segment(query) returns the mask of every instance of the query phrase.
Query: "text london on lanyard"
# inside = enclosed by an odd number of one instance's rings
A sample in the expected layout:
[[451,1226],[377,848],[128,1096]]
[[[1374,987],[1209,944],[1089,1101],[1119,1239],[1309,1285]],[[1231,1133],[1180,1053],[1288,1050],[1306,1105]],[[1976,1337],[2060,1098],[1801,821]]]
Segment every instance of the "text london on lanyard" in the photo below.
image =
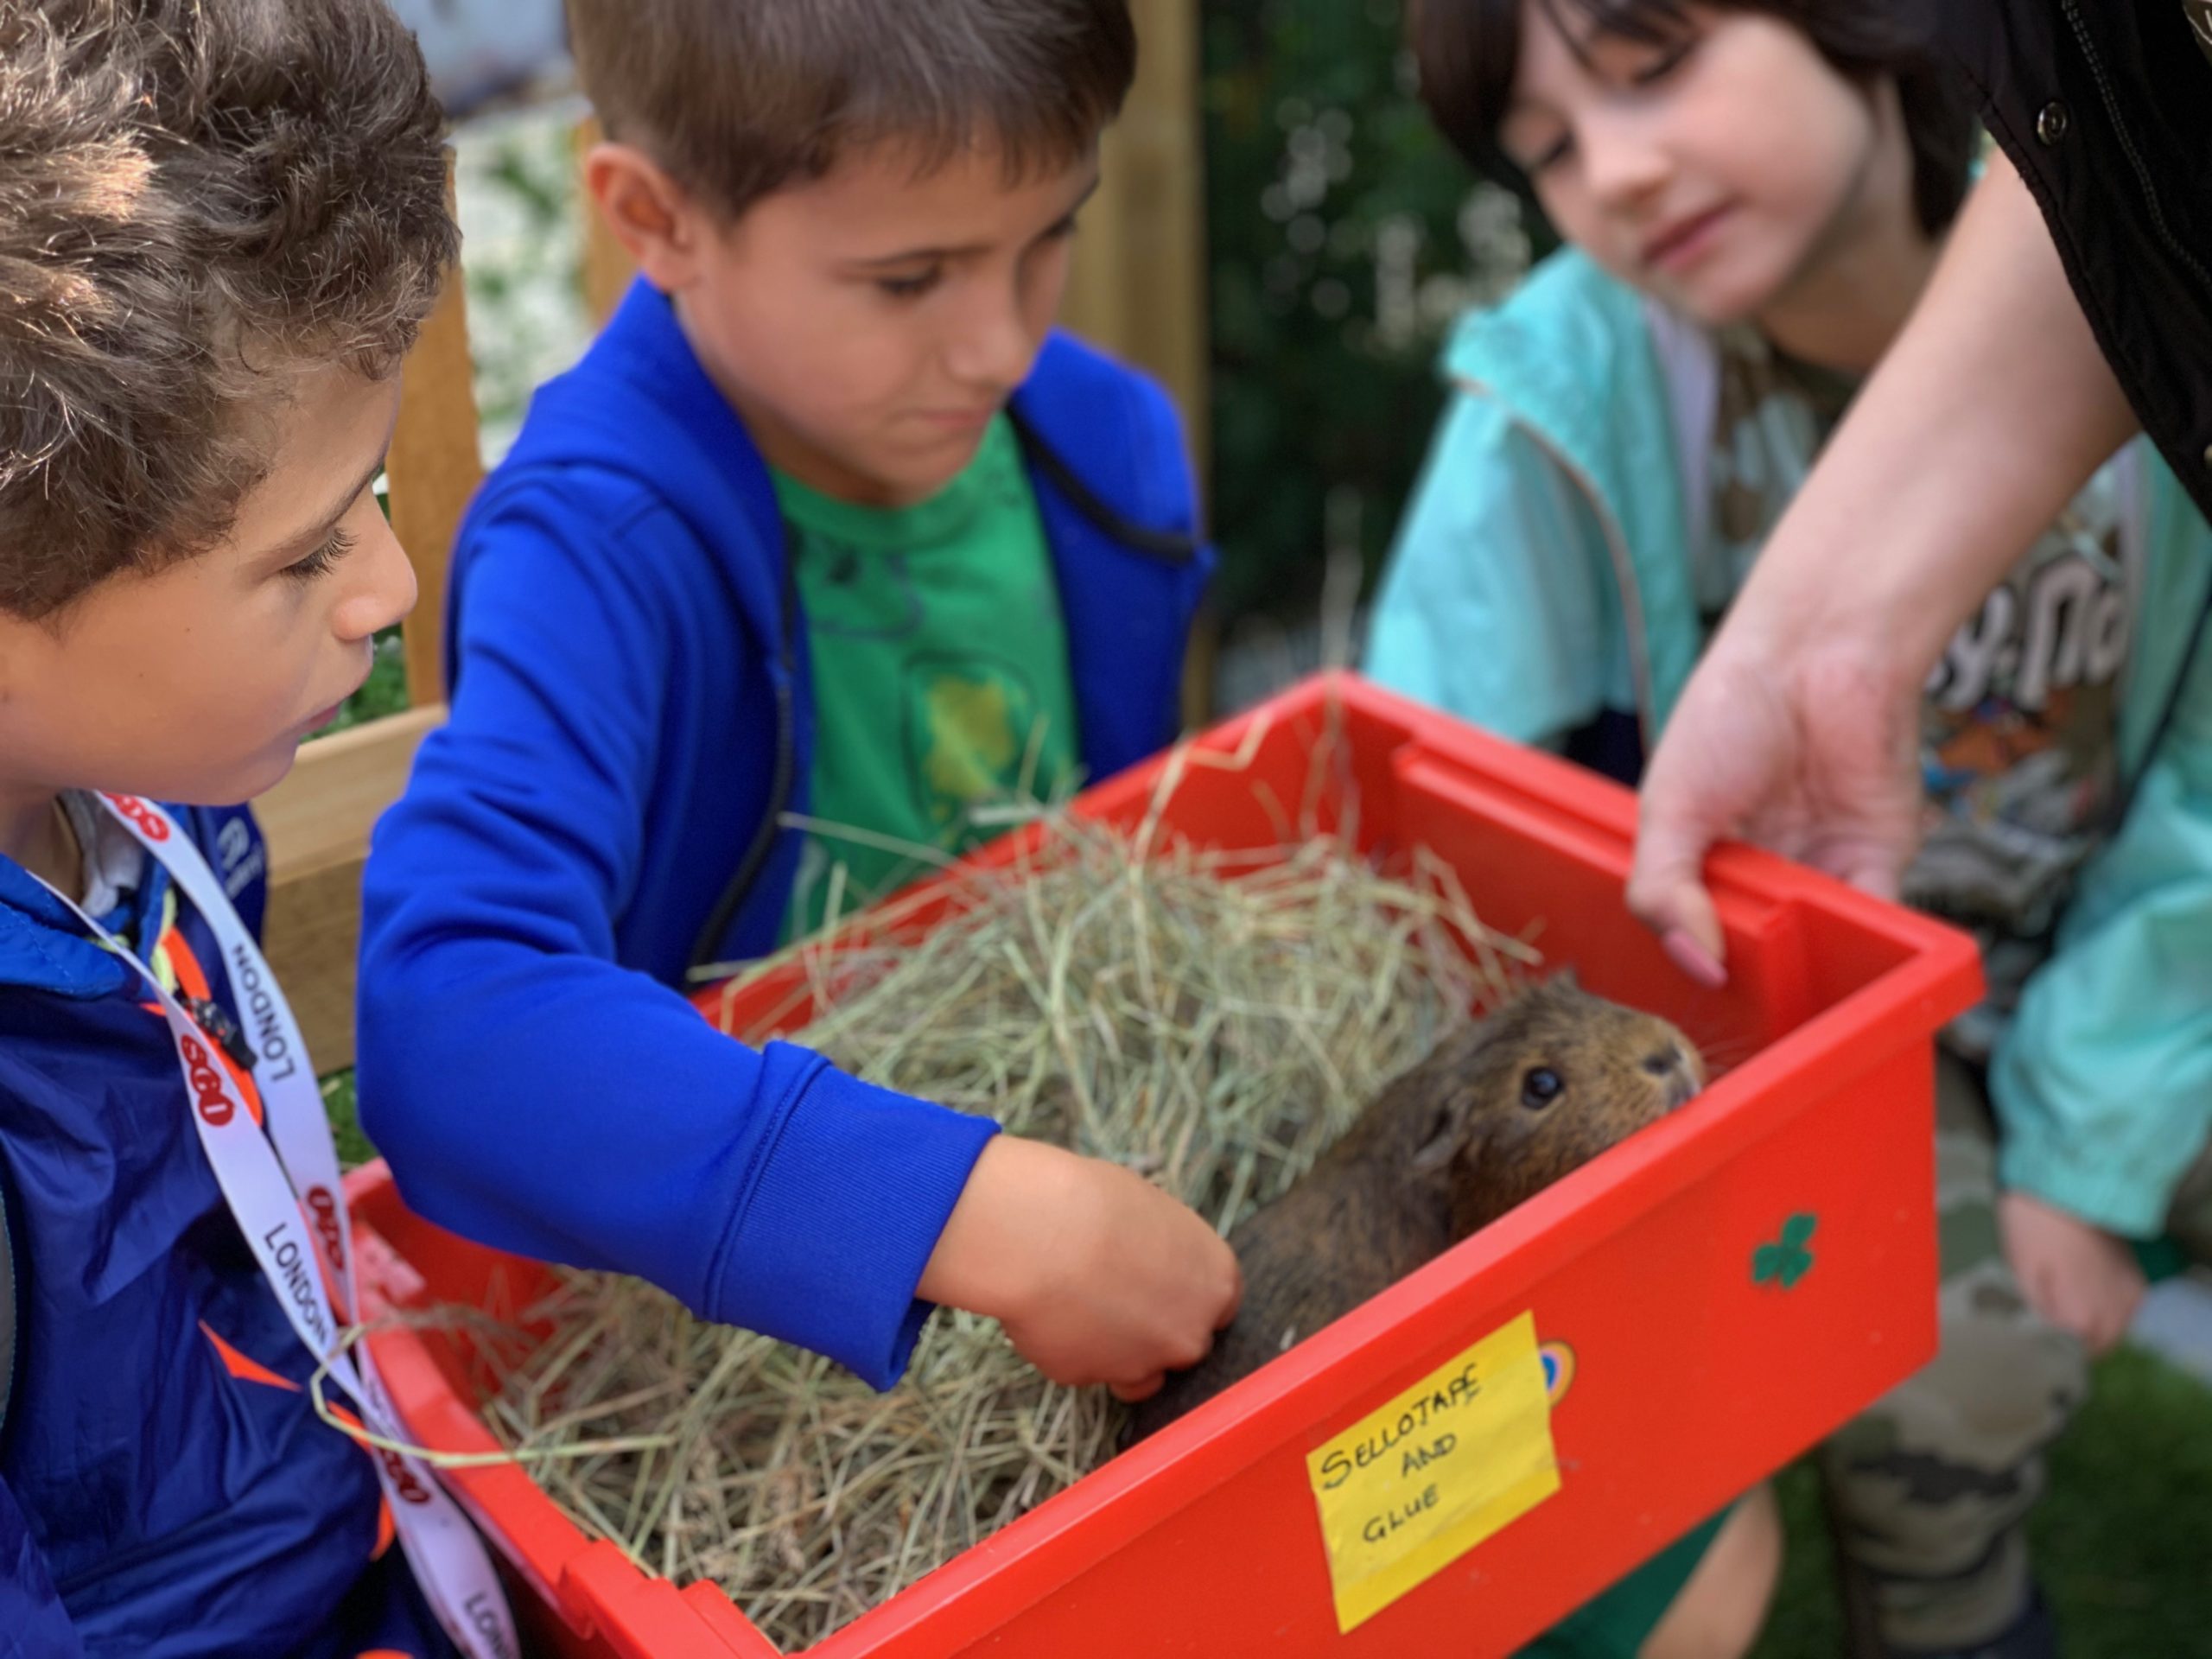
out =
[[[200,1140],[236,1220],[300,1340],[354,1400],[371,1432],[404,1443],[405,1437],[365,1344],[341,1351],[342,1325],[325,1291],[318,1259],[326,1265],[348,1317],[359,1306],[348,1221],[335,1146],[296,1021],[261,951],[202,855],[162,807],[135,797],[102,795],[97,798],[171,878],[215,936],[246,1036],[260,1062],[255,1070],[268,1132],[256,1122],[209,1037],[143,960],[64,893],[54,894],[152,988],[172,1035]],[[430,1469],[413,1457],[370,1448],[405,1559],[448,1636],[472,1659],[518,1659],[519,1650],[508,1607],[483,1541]]]

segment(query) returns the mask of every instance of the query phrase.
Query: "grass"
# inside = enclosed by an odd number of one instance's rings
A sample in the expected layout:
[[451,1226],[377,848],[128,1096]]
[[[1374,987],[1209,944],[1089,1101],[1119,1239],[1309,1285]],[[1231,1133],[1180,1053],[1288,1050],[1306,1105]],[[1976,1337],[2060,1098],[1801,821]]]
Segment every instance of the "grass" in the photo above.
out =
[[2054,1497],[2034,1527],[2039,1568],[2063,1627],[2069,1659],[2108,1659],[2156,1655],[2166,1659],[2204,1659],[2212,1654],[2212,1390],[2149,1354],[2124,1349],[2097,1368],[2095,1397],[2053,1457]]
[[[2059,1621],[2065,1659],[2212,1659],[2212,1391],[2146,1351],[2123,1348],[2096,1366],[2092,1399],[2051,1458],[2051,1493],[2031,1522],[2037,1570]],[[1841,1623],[1834,1596],[1833,1567],[1814,1471],[1802,1464],[1785,1472],[1779,1484],[1789,1548],[1777,1608],[1754,1659],[1834,1659],[1841,1650]]]

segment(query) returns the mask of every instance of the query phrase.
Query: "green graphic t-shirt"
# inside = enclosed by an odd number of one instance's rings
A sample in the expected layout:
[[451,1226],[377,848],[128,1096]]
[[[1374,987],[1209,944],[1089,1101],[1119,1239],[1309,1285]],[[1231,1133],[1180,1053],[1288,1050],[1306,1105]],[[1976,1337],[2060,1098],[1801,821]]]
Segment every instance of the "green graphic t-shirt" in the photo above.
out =
[[868,508],[833,499],[779,473],[773,483],[788,524],[810,652],[816,721],[810,834],[793,892],[787,938],[823,925],[834,887],[841,916],[903,885],[930,867],[918,848],[957,854],[1005,826],[1007,805],[1061,798],[1076,785],[1079,752],[1065,630],[1052,559],[1015,434],[1003,415],[991,423],[975,461],[938,494],[907,508]]

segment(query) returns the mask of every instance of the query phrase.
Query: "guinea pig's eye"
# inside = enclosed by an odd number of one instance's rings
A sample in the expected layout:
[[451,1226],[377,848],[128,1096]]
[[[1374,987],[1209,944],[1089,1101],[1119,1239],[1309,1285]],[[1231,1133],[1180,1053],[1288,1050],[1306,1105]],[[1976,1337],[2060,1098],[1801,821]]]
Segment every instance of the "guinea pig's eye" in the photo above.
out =
[[1564,1090],[1565,1084],[1556,1071],[1546,1067],[1537,1067],[1525,1073],[1522,1084],[1521,1098],[1523,1105],[1533,1109],[1541,1109],[1552,1104]]

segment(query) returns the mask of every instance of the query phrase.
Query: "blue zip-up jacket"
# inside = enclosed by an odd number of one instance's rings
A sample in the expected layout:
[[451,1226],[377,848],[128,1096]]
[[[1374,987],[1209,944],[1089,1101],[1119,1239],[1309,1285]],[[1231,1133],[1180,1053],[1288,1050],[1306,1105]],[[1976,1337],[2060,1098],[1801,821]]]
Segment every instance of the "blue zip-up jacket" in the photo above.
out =
[[[664,296],[639,283],[578,368],[540,390],[516,446],[474,502],[460,537],[450,583],[451,721],[425,741],[406,794],[378,825],[365,878],[358,1046],[363,1119],[412,1208],[453,1230],[524,1255],[644,1276],[708,1318],[769,1333],[831,1356],[880,1388],[898,1377],[928,1310],[914,1288],[992,1124],[866,1084],[789,1045],[750,1050],[711,1030],[675,991],[695,965],[761,955],[775,944],[802,839],[777,819],[806,809],[813,727],[808,648],[769,473],[740,420],[696,359]],[[1053,337],[1014,403],[1065,608],[1083,759],[1093,779],[1122,769],[1173,740],[1187,631],[1211,563],[1195,538],[1192,482],[1173,407],[1156,387],[1066,337]]]
[[[1706,644],[1690,578],[1715,380],[1708,340],[1571,249],[1549,258],[1504,305],[1464,320],[1443,357],[1452,392],[1397,539],[1376,607],[1366,667],[1382,683],[1522,741],[1553,743],[1598,733],[1593,760],[1627,747],[1603,734],[1609,717],[1659,734]],[[2122,454],[2145,567],[2118,714],[2118,762],[2133,795],[2124,820],[2082,868],[2047,961],[2030,977],[1992,1064],[2001,1179],[2115,1233],[2145,1238],[2160,1232],[2181,1182],[2212,1137],[2212,650],[2192,655],[2212,592],[2212,532],[2152,447],[2140,441]]]
[[[0,1445],[0,1659],[278,1659],[279,1655],[345,1659],[373,1648],[422,1656],[451,1653],[416,1599],[396,1548],[374,1567],[379,1497],[369,1457],[315,1416],[303,1388],[313,1367],[232,1220],[198,1141],[168,1029],[132,969],[85,936],[79,922],[17,865],[0,858],[0,1192],[14,1268],[16,1358]],[[265,858],[245,811],[179,813],[251,925],[259,925]],[[151,868],[117,929],[150,961],[168,878]],[[186,906],[178,926],[235,1018],[210,932]]]

